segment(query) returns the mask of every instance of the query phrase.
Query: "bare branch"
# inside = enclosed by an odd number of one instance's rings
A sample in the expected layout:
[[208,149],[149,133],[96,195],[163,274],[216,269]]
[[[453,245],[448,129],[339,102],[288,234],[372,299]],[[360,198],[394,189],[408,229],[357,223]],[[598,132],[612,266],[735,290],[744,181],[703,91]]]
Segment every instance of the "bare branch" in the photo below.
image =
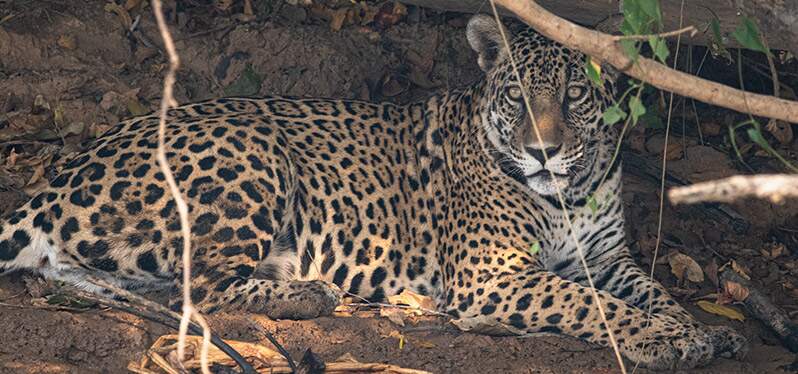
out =
[[191,287],[191,235],[187,204],[183,198],[168,164],[165,152],[165,138],[166,120],[169,108],[176,107],[177,103],[173,96],[173,88],[176,72],[179,67],[179,59],[170,33],[166,25],[162,10],[161,0],[153,0],[152,4],[157,23],[169,60],[169,68],[164,79],[164,85],[160,108],[158,136],[157,161],[161,171],[164,175],[177,208],[179,215],[183,245],[182,255],[183,287],[183,312],[179,328],[178,357],[181,362],[185,356],[185,341],[190,321],[193,317],[203,328],[203,344],[201,350],[202,373],[210,374],[208,363],[208,350],[210,343],[210,330],[204,319],[193,307],[190,295]]
[[652,37],[658,37],[665,38],[674,36],[678,36],[687,33],[689,37],[697,34],[697,30],[693,25],[685,27],[673,31],[654,34],[638,35],[622,35],[612,36],[616,41],[625,40],[647,40]]
[[778,119],[794,123],[798,122],[798,102],[765,95],[750,93],[675,70],[653,60],[641,57],[634,61],[625,54],[616,39],[612,36],[576,25],[555,15],[531,0],[496,0],[496,3],[511,11],[540,33],[570,48],[577,49],[600,60],[605,61],[629,75],[649,83],[658,88],[684,96],[691,97],[706,103],[760,116]]
[[735,176],[729,178],[696,184],[688,186],[674,188],[668,191],[669,199],[675,204],[690,204],[700,202],[730,202],[745,197],[751,197],[764,198],[776,203],[780,202],[785,198],[798,198],[798,175],[790,174],[772,174],[770,175]]

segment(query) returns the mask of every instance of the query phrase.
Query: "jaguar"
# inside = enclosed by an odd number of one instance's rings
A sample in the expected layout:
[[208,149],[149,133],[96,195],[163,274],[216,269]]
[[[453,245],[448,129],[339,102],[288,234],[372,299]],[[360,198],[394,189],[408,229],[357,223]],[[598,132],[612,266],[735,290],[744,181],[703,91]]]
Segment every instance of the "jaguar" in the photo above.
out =
[[[331,314],[345,294],[376,301],[408,290],[433,298],[440,310],[456,318],[481,318],[527,333],[559,333],[605,346],[615,345],[627,359],[657,369],[688,368],[707,364],[717,356],[740,356],[746,352],[746,339],[731,328],[700,324],[634,262],[624,234],[625,221],[621,196],[621,163],[612,156],[620,131],[602,123],[602,112],[612,103],[618,72],[608,66],[601,69],[603,84],[593,84],[585,72],[586,57],[525,27],[505,27],[489,15],[475,15],[467,24],[466,37],[485,76],[466,88],[440,91],[427,99],[404,105],[360,101],[271,96],[258,98],[230,97],[183,105],[169,110],[165,138],[167,162],[190,209],[192,301],[201,312],[250,312],[274,318],[307,319]],[[3,219],[0,229],[0,274],[22,269],[97,292],[105,291],[87,280],[92,276],[135,292],[181,288],[183,243],[176,205],[156,160],[159,115],[151,114],[126,120],[96,139],[85,151],[72,157],[45,189]],[[183,306],[179,292],[174,291],[168,305],[177,311]]]

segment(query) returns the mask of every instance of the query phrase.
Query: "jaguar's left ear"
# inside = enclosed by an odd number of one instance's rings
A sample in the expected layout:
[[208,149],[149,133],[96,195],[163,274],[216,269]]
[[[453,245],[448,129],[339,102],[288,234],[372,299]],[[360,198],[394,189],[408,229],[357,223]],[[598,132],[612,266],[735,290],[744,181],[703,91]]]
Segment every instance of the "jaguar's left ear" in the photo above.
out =
[[[486,72],[490,71],[496,64],[506,57],[506,52],[499,26],[494,17],[483,14],[479,14],[472,17],[468,23],[466,33],[467,39],[472,49],[478,53],[478,63],[482,70]],[[509,35],[509,30],[505,28],[506,31]]]

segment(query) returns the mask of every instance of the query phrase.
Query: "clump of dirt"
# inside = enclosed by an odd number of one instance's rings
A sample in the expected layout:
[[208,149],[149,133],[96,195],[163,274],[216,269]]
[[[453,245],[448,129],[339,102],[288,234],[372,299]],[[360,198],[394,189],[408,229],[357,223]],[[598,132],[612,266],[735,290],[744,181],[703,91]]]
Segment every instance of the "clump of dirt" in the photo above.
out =
[[[206,2],[190,2],[169,12],[182,63],[175,89],[180,103],[222,96],[282,94],[407,102],[427,95],[433,90],[461,86],[482,75],[463,34],[467,16],[388,6],[342,11],[315,7],[306,8],[267,1],[251,15],[236,6],[226,8]],[[67,3],[33,0],[0,8],[0,149],[0,213],[5,214],[20,205],[57,171],[62,159],[121,119],[148,112],[158,107],[166,62],[149,9],[116,12],[103,1],[88,1],[77,7]],[[373,315],[297,321],[273,321],[250,315],[218,315],[209,319],[215,331],[225,338],[264,342],[262,331],[271,331],[297,359],[308,347],[328,361],[349,352],[362,362],[383,362],[435,372],[474,372],[606,373],[618,371],[612,352],[565,336],[491,337],[460,332],[440,318],[420,318],[405,328]],[[750,339],[753,350],[742,362],[720,359],[698,372],[771,373],[796,360],[760,322],[748,318],[741,322],[706,313],[693,304],[699,298],[713,299],[721,289],[709,279],[696,284],[673,273],[667,259],[670,253],[683,253],[709,272],[712,264],[736,260],[777,303],[795,316],[798,309],[798,213],[794,205],[774,205],[759,201],[746,201],[730,206],[666,206],[655,274],[702,322],[731,325]],[[121,312],[63,305],[25,287],[20,274],[0,277],[0,372],[123,372],[129,361],[138,359],[157,337],[170,330]],[[678,109],[675,121],[688,124],[665,144],[661,127],[636,127],[627,143],[628,151],[638,155],[637,162],[627,158],[624,191],[628,222],[628,238],[640,263],[653,264],[658,220],[660,150],[669,146],[669,171],[678,179],[694,182],[740,173],[743,168],[728,147],[727,134],[718,119],[733,123],[736,115],[699,105],[695,116]],[[741,151],[748,164],[760,171],[780,170],[780,164],[749,146]],[[796,160],[794,139],[778,147],[791,160]],[[396,333],[406,338],[401,348]]]

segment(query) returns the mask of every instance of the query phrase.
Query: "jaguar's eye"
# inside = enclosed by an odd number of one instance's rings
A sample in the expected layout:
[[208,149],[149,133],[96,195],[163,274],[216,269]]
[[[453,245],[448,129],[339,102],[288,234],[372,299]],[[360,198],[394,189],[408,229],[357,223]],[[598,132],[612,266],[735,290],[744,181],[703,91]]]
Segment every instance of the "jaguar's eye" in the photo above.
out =
[[569,99],[574,100],[579,99],[584,94],[585,90],[583,87],[577,86],[572,86],[567,89],[567,94]]
[[521,88],[518,86],[513,85],[511,86],[507,86],[505,90],[506,92],[507,97],[511,100],[519,102],[523,100],[523,94]]

